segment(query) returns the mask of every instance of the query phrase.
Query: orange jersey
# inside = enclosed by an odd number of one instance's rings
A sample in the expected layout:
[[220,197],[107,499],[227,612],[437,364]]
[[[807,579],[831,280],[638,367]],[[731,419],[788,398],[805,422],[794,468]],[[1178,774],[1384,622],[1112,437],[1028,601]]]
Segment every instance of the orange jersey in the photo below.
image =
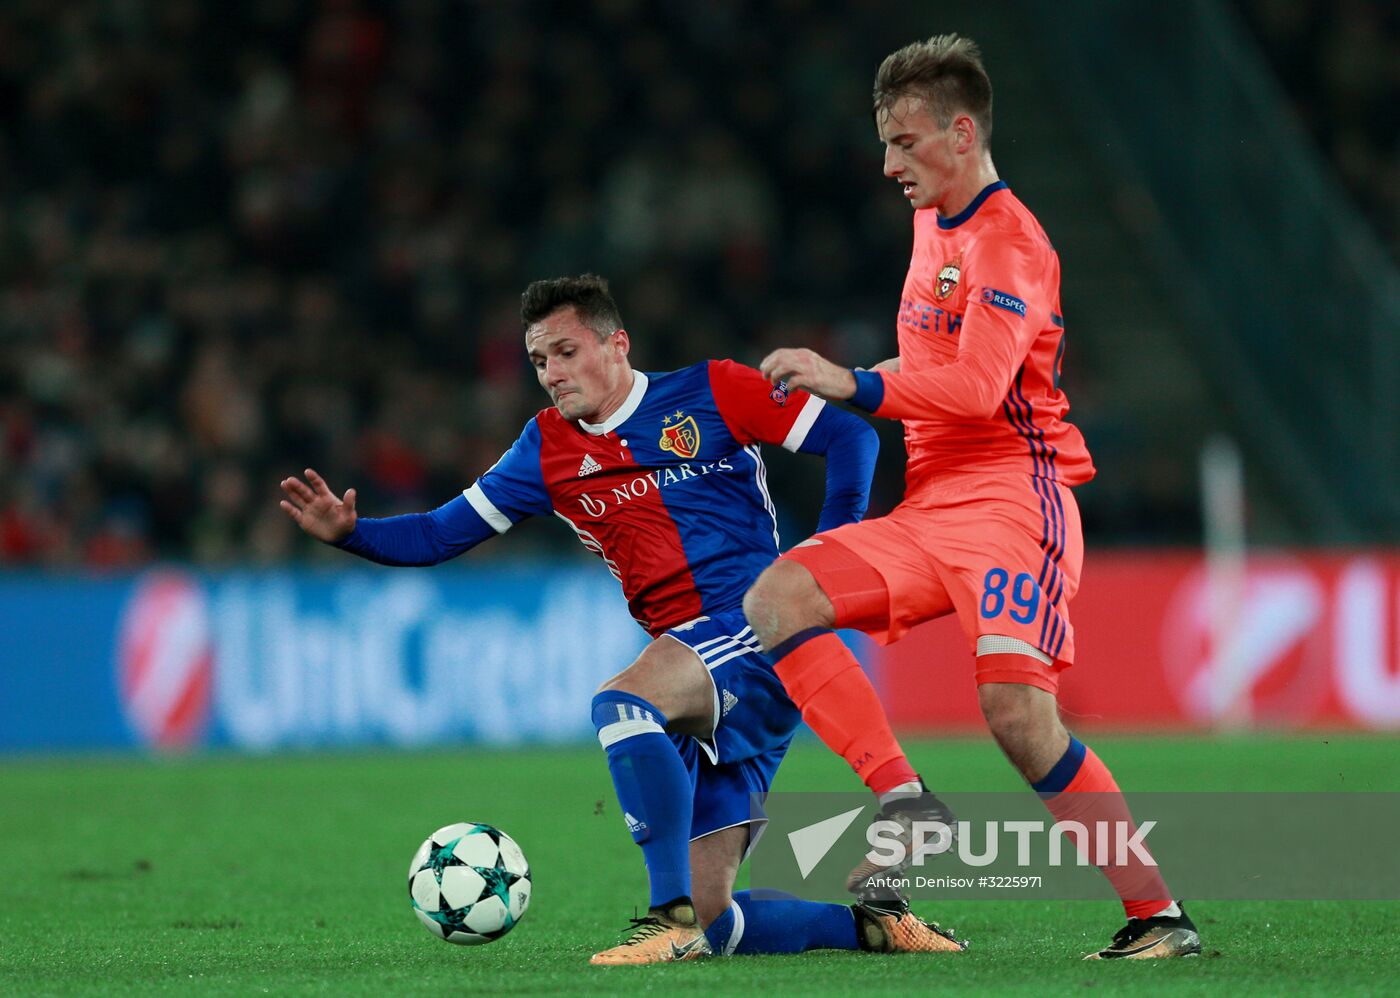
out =
[[859,372],[856,403],[879,416],[903,420],[907,450],[906,495],[913,495],[948,473],[1025,473],[1075,486],[1091,479],[1095,469],[1081,433],[1064,419],[1070,404],[1058,385],[1065,335],[1059,306],[1059,258],[1037,220],[1001,181],[986,187],[962,213],[946,219],[932,209],[915,211],[913,253],[898,315],[899,372]]

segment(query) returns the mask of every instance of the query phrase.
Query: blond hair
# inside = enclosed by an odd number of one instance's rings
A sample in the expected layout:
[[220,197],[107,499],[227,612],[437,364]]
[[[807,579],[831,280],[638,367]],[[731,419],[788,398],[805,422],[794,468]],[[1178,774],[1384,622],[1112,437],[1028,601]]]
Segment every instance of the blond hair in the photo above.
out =
[[888,55],[881,64],[876,76],[873,95],[873,113],[877,119],[882,112],[888,112],[901,97],[909,97],[921,99],[940,128],[948,128],[957,114],[965,113],[974,119],[984,148],[989,141],[992,129],[992,86],[981,60],[980,50],[973,40],[954,34],[944,34],[908,45]]

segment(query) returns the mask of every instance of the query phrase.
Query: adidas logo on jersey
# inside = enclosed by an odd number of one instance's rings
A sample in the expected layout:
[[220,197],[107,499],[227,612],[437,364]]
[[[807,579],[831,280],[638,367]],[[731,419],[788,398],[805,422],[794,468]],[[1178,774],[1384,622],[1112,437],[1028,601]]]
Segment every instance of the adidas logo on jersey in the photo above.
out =
[[624,818],[629,832],[635,835],[641,832],[645,832],[648,827],[645,822],[640,821],[624,810]]
[[722,704],[721,717],[726,716],[734,706],[736,706],[740,699],[730,691],[725,689],[722,694]]
[[602,470],[601,464],[589,454],[586,454],[580,466],[577,476],[582,477],[593,474]]

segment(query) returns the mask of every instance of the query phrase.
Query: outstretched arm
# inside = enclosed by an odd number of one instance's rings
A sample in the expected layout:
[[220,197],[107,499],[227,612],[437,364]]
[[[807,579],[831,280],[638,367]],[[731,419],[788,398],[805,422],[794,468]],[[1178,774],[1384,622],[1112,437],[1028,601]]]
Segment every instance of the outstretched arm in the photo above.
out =
[[355,490],[350,489],[338,500],[318,474],[307,468],[308,485],[293,477],[281,482],[287,497],[280,505],[311,536],[384,565],[415,566],[436,564],[460,554],[528,517],[550,513],[552,505],[540,471],[540,433],[535,420],[531,420],[508,452],[461,495],[432,511],[378,519],[355,515]]
[[343,499],[337,498],[315,470],[306,469],[306,483],[292,476],[280,483],[287,496],[279,505],[309,535],[377,563],[395,566],[422,566],[436,564],[460,554],[495,534],[496,530],[475,510],[464,494],[432,511],[378,519],[358,516],[355,509],[356,490],[348,489]]
[[460,495],[432,511],[378,519],[360,518],[353,532],[336,545],[343,549],[380,564],[395,566],[423,566],[437,564],[461,554],[487,539],[496,536],[497,531],[478,514],[464,495]]

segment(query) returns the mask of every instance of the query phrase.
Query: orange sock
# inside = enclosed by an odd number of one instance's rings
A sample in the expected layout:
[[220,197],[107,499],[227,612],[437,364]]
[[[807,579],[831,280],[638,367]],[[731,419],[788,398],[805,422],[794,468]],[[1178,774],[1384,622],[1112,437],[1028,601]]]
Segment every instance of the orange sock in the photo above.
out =
[[775,670],[807,723],[831,750],[842,756],[873,792],[880,793],[919,779],[901,749],[889,725],[882,704],[854,655],[833,631],[815,628],[795,634],[772,651]]
[[[1126,914],[1131,918],[1147,918],[1173,904],[1170,893],[1156,866],[1148,865],[1128,851],[1123,865],[1105,865],[1113,863],[1117,836],[1112,834],[1104,841],[1096,843],[1095,824],[1107,822],[1110,829],[1123,822],[1128,839],[1138,830],[1126,802],[1110,771],[1091,749],[1072,737],[1066,753],[1046,776],[1032,785],[1057,821],[1081,822],[1089,832],[1088,836],[1066,831],[1066,836],[1101,869],[1122,901]],[[1095,855],[1095,844],[1106,856]]]

